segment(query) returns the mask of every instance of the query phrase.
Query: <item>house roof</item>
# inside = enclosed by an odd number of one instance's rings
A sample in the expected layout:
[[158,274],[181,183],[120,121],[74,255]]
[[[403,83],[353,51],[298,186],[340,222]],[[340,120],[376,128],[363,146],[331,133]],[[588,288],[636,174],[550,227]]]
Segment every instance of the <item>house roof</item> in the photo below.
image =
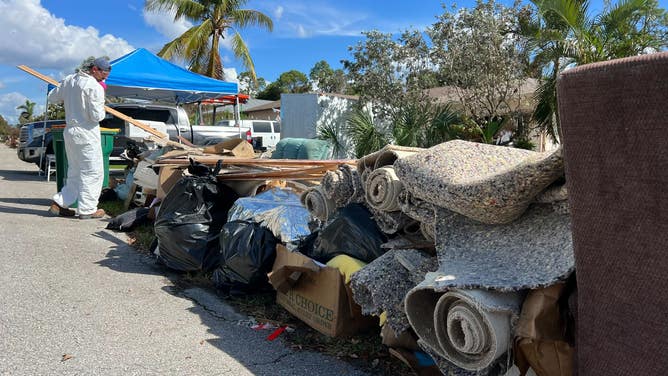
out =
[[262,101],[266,103],[261,103],[254,106],[246,106],[243,110],[242,112],[246,112],[244,113],[251,112],[260,111],[274,109],[280,109],[281,105],[281,100],[276,100],[278,101]]
[[[534,95],[539,85],[538,79],[529,78],[520,85],[517,95],[510,98],[509,102],[512,107],[516,107],[519,105],[519,110],[532,111],[535,105]],[[459,102],[460,100],[459,93],[460,89],[455,86],[444,86],[427,89],[426,93],[429,97],[434,98],[440,103]]]

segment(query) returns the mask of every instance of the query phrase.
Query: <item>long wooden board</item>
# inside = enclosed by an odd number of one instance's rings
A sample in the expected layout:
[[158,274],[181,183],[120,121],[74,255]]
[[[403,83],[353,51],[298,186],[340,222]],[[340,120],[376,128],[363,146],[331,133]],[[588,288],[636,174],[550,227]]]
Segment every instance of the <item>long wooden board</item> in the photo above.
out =
[[[105,105],[105,111],[123,120],[128,122],[149,133],[153,135],[162,139],[168,139],[168,135],[162,133],[141,122],[126,115],[110,107]],[[38,72],[31,68],[24,65],[18,65],[17,68],[26,72],[36,77],[41,79],[46,82],[59,87],[59,82],[48,76],[42,74]]]

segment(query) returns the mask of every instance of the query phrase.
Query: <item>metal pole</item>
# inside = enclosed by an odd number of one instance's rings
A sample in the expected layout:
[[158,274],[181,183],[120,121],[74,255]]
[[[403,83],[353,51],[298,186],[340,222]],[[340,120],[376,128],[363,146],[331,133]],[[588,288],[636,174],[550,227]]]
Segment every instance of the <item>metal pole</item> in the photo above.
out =
[[239,133],[239,138],[243,139],[241,130],[240,125],[240,117],[239,104],[239,100],[238,95],[235,95],[235,100],[234,109],[236,126],[238,127]]
[[[45,142],[46,134],[47,128],[46,130],[46,125],[48,118],[48,96],[49,92],[48,87],[48,83],[47,86],[47,91],[45,103],[45,108],[43,124],[43,128],[42,139],[40,149],[41,150],[40,154],[40,158],[39,165],[40,169],[37,176],[41,176],[42,168],[42,163],[45,157],[46,150],[45,149]],[[44,173],[48,173],[48,167],[44,172]]]

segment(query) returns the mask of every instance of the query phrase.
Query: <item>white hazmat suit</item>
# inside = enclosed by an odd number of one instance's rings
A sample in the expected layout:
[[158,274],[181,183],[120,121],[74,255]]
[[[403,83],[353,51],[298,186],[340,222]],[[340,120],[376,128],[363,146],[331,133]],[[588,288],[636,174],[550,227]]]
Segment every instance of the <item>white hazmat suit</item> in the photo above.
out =
[[105,98],[103,88],[95,78],[85,72],[80,71],[65,78],[59,87],[52,90],[48,96],[49,103],[64,103],[66,118],[66,125],[63,135],[68,164],[67,178],[60,192],[53,196],[53,200],[62,207],[66,208],[78,201],[78,209],[79,215],[88,215],[96,212],[104,178],[104,172],[99,121],[105,118]]

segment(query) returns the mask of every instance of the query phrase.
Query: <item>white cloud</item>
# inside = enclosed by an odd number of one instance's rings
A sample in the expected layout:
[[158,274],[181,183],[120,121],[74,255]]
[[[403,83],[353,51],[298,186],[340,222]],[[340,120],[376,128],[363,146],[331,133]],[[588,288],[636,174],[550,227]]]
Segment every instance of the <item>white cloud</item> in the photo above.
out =
[[37,68],[49,68],[70,71],[88,56],[94,56],[107,55],[113,59],[121,56],[135,49],[127,41],[109,34],[101,35],[97,29],[91,26],[85,27],[66,25],[64,19],[55,17],[49,11],[42,7],[39,0],[0,0],[0,23],[3,29],[3,36],[0,40],[0,64],[16,65],[25,64]]
[[15,108],[26,102],[27,97],[17,92],[12,92],[6,94],[0,95],[0,113],[5,119],[9,124],[16,124],[18,121],[18,116],[20,115],[20,111]]
[[300,25],[295,25],[295,27],[297,34],[300,38],[304,38],[308,36],[308,34],[306,30],[303,25],[299,24]]
[[[284,21],[275,23],[275,33],[282,36],[305,38],[306,37],[321,35],[330,35],[359,36],[361,31],[368,29],[368,23],[369,19],[368,15],[362,12],[351,9],[341,9],[333,7],[331,3],[316,0],[305,2],[301,0],[289,0],[284,2],[280,7],[280,14],[277,9],[273,11],[275,18]],[[288,29],[279,32],[281,28]]]
[[230,82],[239,82],[237,73],[236,68],[223,68],[224,75],[225,79],[225,81]]
[[162,11],[153,11],[149,12],[143,9],[143,16],[146,23],[156,29],[161,34],[168,38],[170,41],[181,35],[193,26],[192,23],[182,18],[176,21],[174,19],[175,11],[173,10],[168,12]]
[[275,20],[280,20],[283,14],[284,10],[283,6],[279,6],[275,8],[274,12],[274,16]]

